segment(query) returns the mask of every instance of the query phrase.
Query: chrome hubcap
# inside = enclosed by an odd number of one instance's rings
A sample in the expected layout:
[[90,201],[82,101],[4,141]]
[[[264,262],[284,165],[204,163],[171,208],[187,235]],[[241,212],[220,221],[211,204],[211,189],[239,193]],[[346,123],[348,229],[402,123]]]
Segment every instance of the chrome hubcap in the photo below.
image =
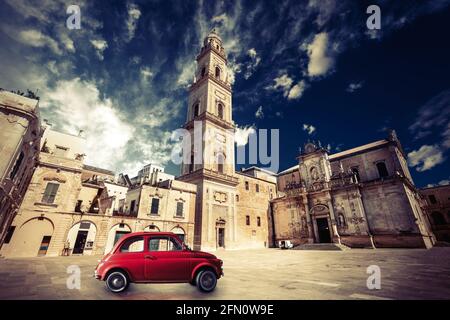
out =
[[212,274],[210,273],[206,273],[208,274],[204,274],[202,278],[202,285],[207,289],[211,289],[214,284],[214,279]]

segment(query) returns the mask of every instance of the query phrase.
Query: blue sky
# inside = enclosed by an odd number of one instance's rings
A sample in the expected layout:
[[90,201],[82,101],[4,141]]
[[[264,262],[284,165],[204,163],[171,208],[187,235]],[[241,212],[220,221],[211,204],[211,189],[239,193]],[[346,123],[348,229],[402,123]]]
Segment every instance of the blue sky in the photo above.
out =
[[[86,137],[87,163],[123,172],[135,173],[145,163],[154,162],[166,165],[169,172],[178,174],[178,168],[169,162],[173,143],[170,138],[172,131],[184,124],[187,104],[187,87],[194,75],[195,59],[204,36],[214,27],[219,31],[228,54],[230,71],[234,75],[233,95],[234,119],[241,133],[249,132],[250,127],[257,129],[280,129],[280,170],[295,165],[298,149],[308,139],[320,140],[332,153],[383,138],[387,128],[395,128],[409,159],[411,171],[417,186],[449,182],[450,176],[449,164],[450,134],[450,47],[447,34],[450,22],[450,1],[204,1],[45,1],[0,0],[0,87],[12,90],[38,89],[42,116],[56,129],[76,134],[81,130]],[[366,26],[366,7],[375,3],[381,7],[381,30],[369,31]],[[66,9],[69,4],[78,4],[81,9],[81,30],[66,29]]]

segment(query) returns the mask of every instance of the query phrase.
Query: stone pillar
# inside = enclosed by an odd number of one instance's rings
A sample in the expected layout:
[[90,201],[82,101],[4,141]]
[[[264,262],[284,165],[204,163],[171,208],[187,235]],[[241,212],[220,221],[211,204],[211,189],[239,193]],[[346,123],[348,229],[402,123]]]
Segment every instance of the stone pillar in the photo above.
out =
[[376,249],[375,242],[374,244],[373,236],[370,230],[369,222],[367,217],[362,199],[361,193],[358,192],[357,197],[358,206],[359,206],[363,217],[366,223],[367,234],[368,234],[371,245],[373,249]]
[[307,197],[305,196],[303,200],[304,200],[304,203],[306,215],[308,232],[308,243],[314,243],[314,234],[313,230],[312,221],[310,213],[310,210]]
[[328,204],[330,215],[332,227],[333,238],[333,242],[340,244],[341,244],[341,240],[337,230],[336,220],[333,206],[331,198],[328,202]]

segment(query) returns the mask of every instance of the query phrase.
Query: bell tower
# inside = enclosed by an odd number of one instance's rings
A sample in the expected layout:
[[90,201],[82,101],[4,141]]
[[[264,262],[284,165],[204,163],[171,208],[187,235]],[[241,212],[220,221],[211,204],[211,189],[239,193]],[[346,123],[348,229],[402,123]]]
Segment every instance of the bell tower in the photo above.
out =
[[234,176],[234,124],[232,118],[232,93],[229,73],[227,67],[227,57],[221,39],[214,29],[204,39],[202,48],[196,59],[197,65],[194,80],[189,89],[188,107],[187,117],[184,128],[190,131],[192,140],[199,139],[198,134],[203,133],[202,146],[192,143],[191,154],[188,163],[183,163],[181,167],[181,175],[189,174],[201,169],[211,170],[220,174]]
[[[190,133],[191,140],[190,155],[183,155],[183,162],[181,166],[181,175],[177,179],[197,185],[196,207],[195,212],[194,249],[215,250],[219,248],[232,248],[237,246],[237,223],[236,196],[239,179],[235,172],[234,147],[234,135],[235,127],[232,117],[232,94],[230,77],[227,67],[227,57],[220,37],[214,29],[205,38],[200,52],[196,58],[197,64],[194,80],[189,89],[187,115],[186,122],[183,127]],[[190,148],[184,147],[184,152]]]

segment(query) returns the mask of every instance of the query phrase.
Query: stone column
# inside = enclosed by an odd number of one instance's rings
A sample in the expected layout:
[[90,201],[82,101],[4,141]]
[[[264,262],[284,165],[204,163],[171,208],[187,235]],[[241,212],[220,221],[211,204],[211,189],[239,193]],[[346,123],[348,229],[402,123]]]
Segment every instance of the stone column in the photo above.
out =
[[368,234],[371,245],[374,250],[376,247],[373,238],[373,236],[370,230],[369,222],[367,217],[362,199],[362,196],[360,192],[358,192],[356,196],[358,204],[358,207],[359,205],[363,217],[366,223],[367,234]]
[[306,196],[303,198],[304,202],[305,209],[307,222],[308,234],[308,243],[314,243],[314,234],[313,230],[312,221],[310,213],[310,210],[307,197]]
[[336,220],[333,206],[331,198],[328,202],[328,204],[330,215],[332,227],[333,235],[333,241],[336,243],[341,244],[341,240],[337,230]]

